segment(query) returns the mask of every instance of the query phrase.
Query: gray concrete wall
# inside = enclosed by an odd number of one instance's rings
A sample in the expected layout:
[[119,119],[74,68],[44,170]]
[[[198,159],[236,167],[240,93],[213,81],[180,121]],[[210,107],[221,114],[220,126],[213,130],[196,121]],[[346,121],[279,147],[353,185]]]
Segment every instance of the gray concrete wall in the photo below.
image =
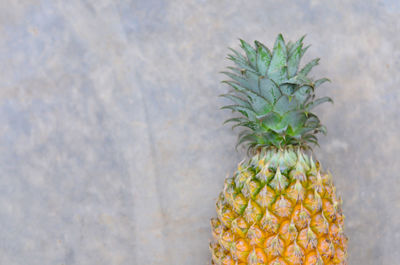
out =
[[307,32],[306,43],[312,43],[305,60],[321,56],[321,65],[313,71],[313,76],[329,76],[333,82],[321,88],[320,95],[332,95],[336,104],[318,108],[322,120],[329,129],[328,137],[320,137],[321,148],[316,148],[315,154],[334,175],[339,192],[343,198],[349,242],[350,265],[400,264],[400,165],[399,161],[400,99],[400,2],[396,0],[368,1],[279,1],[265,0],[247,1],[79,0],[0,0],[0,264],[8,265],[135,264],[205,264],[209,261],[208,242],[210,238],[209,220],[214,214],[214,201],[222,187],[223,180],[244,156],[244,151],[235,152],[234,147],[237,133],[221,123],[231,114],[218,110],[223,101],[216,96],[228,89],[219,83],[224,77],[216,73],[229,64],[224,58],[228,47],[238,47],[238,37],[250,41],[257,39],[271,46],[278,32],[283,32],[286,39],[296,39]]

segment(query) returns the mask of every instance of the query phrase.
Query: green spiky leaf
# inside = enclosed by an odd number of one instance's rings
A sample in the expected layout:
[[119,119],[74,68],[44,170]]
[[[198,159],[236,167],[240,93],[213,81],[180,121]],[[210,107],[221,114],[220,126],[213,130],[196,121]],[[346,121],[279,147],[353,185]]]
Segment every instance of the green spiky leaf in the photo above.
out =
[[279,88],[275,82],[270,79],[266,78],[263,78],[259,80],[259,87],[260,91],[259,93],[271,103],[275,103],[282,94]]
[[314,82],[314,87],[317,87],[326,82],[330,82],[330,79],[326,78],[322,78],[317,80]]
[[283,81],[287,79],[287,52],[285,44],[283,38],[281,34],[279,34],[276,40],[273,51],[272,57],[269,68],[267,74],[268,77],[278,84],[282,83]]
[[229,99],[238,105],[241,106],[249,108],[251,108],[251,104],[249,102],[242,98],[238,96],[230,94],[223,94],[219,96],[222,97]]
[[237,122],[237,123],[246,121],[248,120],[242,117],[237,117],[235,118],[231,118],[224,121],[224,124],[231,122]]
[[308,74],[312,69],[315,66],[319,64],[320,58],[317,58],[308,63],[300,70],[300,74],[304,75],[304,76],[308,75]]
[[306,105],[306,110],[309,111],[315,107],[321,104],[326,102],[330,102],[333,103],[333,100],[329,97],[323,97],[321,98],[314,100],[316,101],[310,102],[310,103]]
[[256,52],[254,48],[246,42],[244,40],[240,39],[241,45],[242,43],[242,48],[245,50],[248,60],[250,64],[253,68],[256,68]]
[[256,58],[258,71],[259,71],[261,75],[265,76],[269,67],[271,60],[271,53],[267,47],[266,47],[261,43],[257,41],[255,41],[255,42],[257,49],[257,54]]
[[301,110],[295,110],[286,114],[285,118],[288,122],[290,129],[290,131],[288,131],[288,134],[292,136],[295,136],[298,130],[301,129],[305,122],[306,122],[307,118],[306,114]]
[[275,104],[274,109],[275,112],[281,115],[283,115],[288,112],[296,109],[298,104],[297,105],[297,100],[292,98],[291,100],[287,95],[282,95]]
[[300,86],[294,91],[293,95],[296,99],[296,100],[302,104],[303,104],[308,100],[310,96],[310,92],[311,88],[310,86]]
[[302,54],[302,48],[303,44],[302,42],[305,36],[303,36],[293,45],[291,46],[293,47],[288,48],[289,53],[288,51],[289,56],[288,61],[288,74],[289,78],[293,77],[297,73],[299,66],[300,61]]

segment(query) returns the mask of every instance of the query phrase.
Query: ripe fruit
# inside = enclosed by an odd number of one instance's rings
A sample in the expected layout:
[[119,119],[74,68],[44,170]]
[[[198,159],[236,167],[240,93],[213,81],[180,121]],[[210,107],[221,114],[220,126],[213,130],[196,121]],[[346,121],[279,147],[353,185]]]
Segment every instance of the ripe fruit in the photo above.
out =
[[234,127],[246,128],[239,135],[238,144],[247,144],[250,158],[239,164],[236,172],[225,180],[224,188],[216,203],[217,217],[211,220],[212,232],[214,240],[210,245],[212,256],[212,263],[217,265],[238,264],[269,264],[273,265],[310,264],[346,264],[347,237],[343,233],[344,217],[342,213],[340,200],[337,198],[331,175],[323,171],[318,161],[314,162],[309,153],[311,149],[310,144],[317,144],[316,133],[327,132],[317,116],[311,112],[314,107],[324,102],[333,101],[328,97],[315,99],[315,88],[329,80],[325,78],[314,80],[307,76],[313,67],[318,64],[319,59],[313,60],[300,69],[298,63],[308,47],[303,48],[303,36],[295,43],[285,43],[280,33],[277,38],[272,52],[260,42],[255,41],[255,48],[241,40],[241,46],[246,55],[244,56],[234,50],[228,57],[237,67],[228,67],[231,72],[224,72],[231,80],[225,81],[233,90],[223,95],[234,103],[223,107],[231,110],[239,115],[226,121],[235,123]]

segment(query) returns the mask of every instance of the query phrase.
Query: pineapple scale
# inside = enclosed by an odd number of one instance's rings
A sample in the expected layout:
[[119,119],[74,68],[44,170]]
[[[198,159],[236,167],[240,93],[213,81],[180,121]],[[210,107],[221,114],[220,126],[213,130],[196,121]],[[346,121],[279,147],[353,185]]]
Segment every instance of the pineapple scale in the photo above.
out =
[[268,264],[272,265],[313,264],[317,265],[328,264],[346,264],[347,238],[343,231],[343,225],[344,217],[342,213],[340,201],[336,195],[331,175],[322,171],[318,162],[316,163],[300,149],[288,148],[282,150],[273,149],[260,152],[254,156],[248,161],[240,163],[234,175],[225,180],[224,188],[216,202],[217,218],[211,219],[213,241],[210,245],[212,256],[212,265],[223,265]]

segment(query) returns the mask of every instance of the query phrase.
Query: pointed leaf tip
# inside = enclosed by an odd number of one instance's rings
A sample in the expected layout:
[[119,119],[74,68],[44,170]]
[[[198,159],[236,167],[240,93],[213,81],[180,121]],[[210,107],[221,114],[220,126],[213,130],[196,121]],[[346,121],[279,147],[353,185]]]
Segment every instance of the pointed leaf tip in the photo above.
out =
[[326,82],[331,82],[331,80],[327,78],[323,78],[316,80],[314,83],[314,87],[317,87]]
[[272,55],[268,48],[266,47],[261,43],[257,41],[255,41],[255,44],[257,48],[256,51],[256,61],[257,69],[262,76],[265,76],[269,67],[271,60]]
[[279,34],[275,42],[273,50],[272,55],[271,61],[268,69],[267,76],[274,81],[279,84],[286,79],[287,79],[287,49],[281,34]]
[[313,67],[319,64],[320,58],[316,58],[314,59],[308,63],[300,70],[300,74],[305,75],[303,76],[307,76],[310,71],[311,71]]
[[243,40],[241,38],[240,40],[242,49],[245,51],[249,62],[252,67],[255,68],[256,66],[256,52],[254,48],[249,44]]
[[308,111],[321,104],[326,102],[330,102],[333,103],[333,100],[329,97],[321,97],[323,98],[319,98],[314,101],[309,103],[306,107],[307,111]]
[[277,37],[277,41],[279,38],[279,40],[284,41],[284,39],[282,33],[279,33]]

